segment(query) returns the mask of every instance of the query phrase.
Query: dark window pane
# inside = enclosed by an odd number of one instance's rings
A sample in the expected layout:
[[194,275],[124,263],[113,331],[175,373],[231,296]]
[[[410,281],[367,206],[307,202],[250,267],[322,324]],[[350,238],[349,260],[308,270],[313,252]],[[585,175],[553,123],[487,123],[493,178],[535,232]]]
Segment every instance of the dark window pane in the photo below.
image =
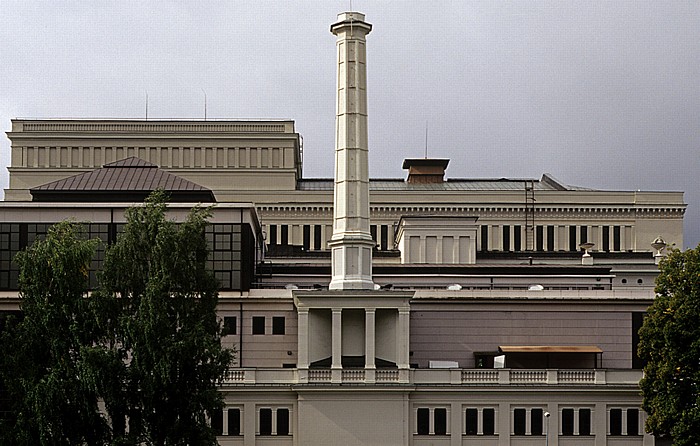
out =
[[417,434],[422,435],[429,435],[429,418],[430,414],[428,408],[419,408],[417,411]]
[[562,410],[562,435],[569,436],[574,435],[574,410],[569,408]]
[[289,435],[289,410],[285,408],[277,409],[277,435]]
[[215,410],[211,415],[211,426],[213,430],[217,436],[223,435],[223,410]]
[[237,332],[237,322],[236,317],[224,317],[223,330],[223,335],[235,335]]
[[321,248],[321,225],[315,225],[314,228],[314,249],[316,250],[320,250]]
[[555,230],[554,226],[550,225],[548,226],[547,227],[547,251],[554,251],[554,246]]
[[287,225],[282,225],[281,228],[281,245],[285,246],[289,244],[289,226]]
[[388,226],[386,225],[381,225],[381,234],[380,249],[384,251],[388,250]]
[[526,413],[525,409],[514,409],[513,413],[514,427],[514,435],[525,435],[526,429]]
[[603,226],[602,229],[602,245],[601,250],[608,252],[610,251],[610,227],[608,226]]
[[482,413],[483,421],[483,435],[495,435],[495,410],[492,408],[485,408]]
[[504,225],[502,235],[503,233],[503,251],[509,251],[511,250],[510,237],[510,226],[508,225]]
[[262,408],[259,412],[259,435],[272,435],[272,409],[268,408]]
[[622,435],[622,413],[621,409],[610,409],[610,435]]
[[228,409],[228,435],[237,436],[241,435],[241,424],[240,409]]
[[621,249],[621,230],[620,226],[614,226],[613,229],[613,250],[616,251],[620,251]]
[[536,226],[536,251],[543,251],[544,249],[544,227],[542,226]]
[[311,229],[310,225],[304,225],[303,228],[303,248],[305,251],[309,251],[310,249],[311,232],[310,228]]
[[569,251],[578,251],[576,236],[576,226],[570,226],[569,229]]
[[285,317],[273,317],[272,321],[273,323],[272,330],[272,334],[275,335],[284,335],[285,333]]
[[268,240],[268,244],[271,245],[276,245],[277,243],[277,225],[270,225],[269,227]]
[[532,408],[531,411],[531,435],[543,435],[543,410],[538,408]]
[[579,435],[590,435],[591,431],[590,432],[591,422],[591,410],[586,408],[582,408],[584,409],[579,409]]
[[466,426],[465,435],[476,435],[477,433],[478,414],[478,410],[474,408],[467,408],[466,411]]
[[375,243],[376,246],[377,238],[377,225],[370,225],[370,232],[372,239]]
[[580,244],[586,243],[588,241],[587,238],[587,226],[581,226],[580,229]]
[[640,341],[639,332],[643,324],[645,313],[643,312],[633,312],[632,315],[632,368],[637,369],[641,369],[645,366],[645,362],[639,356],[638,349],[638,345]]
[[447,431],[447,410],[444,408],[435,408],[434,411],[434,433],[437,435],[446,435]]
[[639,433],[638,429],[639,421],[639,409],[627,409],[627,435],[638,435]]
[[252,334],[255,335],[264,335],[265,333],[265,317],[259,316],[254,316],[252,319]]
[[489,235],[488,227],[487,225],[483,225],[479,228],[481,228],[481,251],[488,251],[489,246],[488,243],[488,233]]
[[522,251],[522,243],[521,239],[522,237],[521,230],[522,232],[521,226],[517,225],[515,226],[514,227],[514,245],[513,250],[516,251]]

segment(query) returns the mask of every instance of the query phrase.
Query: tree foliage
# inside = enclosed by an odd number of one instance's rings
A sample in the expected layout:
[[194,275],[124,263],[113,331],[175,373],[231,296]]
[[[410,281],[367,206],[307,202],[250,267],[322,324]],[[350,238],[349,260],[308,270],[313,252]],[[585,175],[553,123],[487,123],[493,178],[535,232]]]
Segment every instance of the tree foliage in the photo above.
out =
[[[216,444],[215,435],[207,423],[206,416],[223,405],[216,386],[231,362],[232,354],[220,346],[221,328],[216,316],[218,296],[216,279],[207,267],[208,248],[204,234],[210,214],[209,208],[194,207],[183,223],[177,224],[167,219],[164,192],[154,192],[143,205],[127,210],[127,224],[117,243],[108,249],[104,264],[100,297],[103,307],[118,308],[119,319],[105,322],[105,326],[115,325],[115,356],[123,358],[127,366],[122,394],[117,390],[105,400],[112,419],[120,419],[115,425],[124,426],[121,420],[128,419],[129,432],[115,432],[116,437],[157,445]],[[115,314],[106,310],[103,314]]]
[[675,446],[696,445],[700,425],[700,245],[694,249],[684,251],[674,250],[660,263],[660,273],[656,282],[656,297],[641,328],[639,349],[640,357],[647,361],[644,371],[644,377],[640,383],[644,399],[643,408],[649,414],[645,429],[657,436],[670,436]]
[[98,241],[85,239],[81,226],[67,221],[51,227],[44,241],[38,241],[17,256],[16,261],[20,267],[19,285],[23,318],[15,325],[7,326],[0,341],[6,351],[2,356],[4,381],[9,395],[10,411],[15,417],[6,420],[2,428],[3,444],[46,445],[102,444],[107,437],[108,424],[98,409],[98,390],[92,360],[98,347],[94,345],[96,327],[87,295],[88,287],[88,268]]

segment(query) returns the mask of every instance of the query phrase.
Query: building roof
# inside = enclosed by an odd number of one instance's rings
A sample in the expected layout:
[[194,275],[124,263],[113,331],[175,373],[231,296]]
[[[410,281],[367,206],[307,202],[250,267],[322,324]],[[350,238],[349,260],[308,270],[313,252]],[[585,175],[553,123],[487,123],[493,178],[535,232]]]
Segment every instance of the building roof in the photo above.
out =
[[[479,179],[449,179],[445,182],[431,183],[410,183],[402,179],[370,179],[370,191],[520,191],[524,190],[526,183],[531,183],[536,191],[572,191],[576,190],[591,191],[595,189],[566,185],[557,180],[549,174],[544,174],[541,179],[521,178]],[[309,191],[332,191],[334,186],[334,179],[300,179],[297,185],[298,190]]]
[[48,183],[31,189],[33,201],[141,201],[153,190],[162,189],[169,193],[172,201],[215,202],[212,191],[195,183],[161,169],[156,165],[136,157],[131,157],[106,164],[101,168]]

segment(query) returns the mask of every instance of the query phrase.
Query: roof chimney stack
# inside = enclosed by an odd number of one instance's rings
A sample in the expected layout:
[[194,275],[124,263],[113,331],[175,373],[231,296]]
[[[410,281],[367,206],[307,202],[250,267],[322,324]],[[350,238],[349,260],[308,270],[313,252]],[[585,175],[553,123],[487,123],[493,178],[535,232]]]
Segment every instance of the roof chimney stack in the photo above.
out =
[[346,12],[338,15],[338,22],[332,25],[330,30],[337,38],[337,73],[335,171],[334,196],[334,218],[333,235],[329,243],[332,253],[332,279],[328,289],[335,290],[373,290],[372,271],[372,250],[374,246],[370,231],[369,216],[369,192],[366,79],[366,36],[371,30],[371,25],[365,22],[364,14],[356,12]]

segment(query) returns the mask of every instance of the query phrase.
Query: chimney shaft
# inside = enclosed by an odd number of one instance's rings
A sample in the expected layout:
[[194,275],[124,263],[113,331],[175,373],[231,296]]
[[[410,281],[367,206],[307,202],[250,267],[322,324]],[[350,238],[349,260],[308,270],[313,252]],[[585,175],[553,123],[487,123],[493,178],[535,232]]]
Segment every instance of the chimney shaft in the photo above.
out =
[[332,251],[332,279],[328,289],[335,290],[372,290],[374,286],[372,279],[372,251],[374,244],[370,233],[369,216],[369,195],[366,72],[366,36],[371,30],[371,25],[365,22],[364,14],[356,12],[346,12],[338,15],[338,22],[331,26],[331,32],[337,36],[337,74],[334,215],[333,235],[329,244]]

